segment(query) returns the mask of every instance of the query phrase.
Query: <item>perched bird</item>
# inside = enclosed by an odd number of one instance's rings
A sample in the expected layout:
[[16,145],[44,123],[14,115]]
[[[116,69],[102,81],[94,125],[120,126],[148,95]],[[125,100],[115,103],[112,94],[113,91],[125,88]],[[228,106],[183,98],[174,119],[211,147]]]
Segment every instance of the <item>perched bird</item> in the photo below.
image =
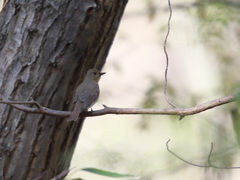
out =
[[99,88],[98,81],[99,81],[101,76],[106,73],[104,73],[99,71],[100,70],[94,69],[90,69],[87,73],[84,80],[78,87],[75,94],[74,101],[74,107],[72,112],[68,120],[69,121],[76,121],[78,118],[80,113],[86,110],[94,105],[98,99],[99,95]]

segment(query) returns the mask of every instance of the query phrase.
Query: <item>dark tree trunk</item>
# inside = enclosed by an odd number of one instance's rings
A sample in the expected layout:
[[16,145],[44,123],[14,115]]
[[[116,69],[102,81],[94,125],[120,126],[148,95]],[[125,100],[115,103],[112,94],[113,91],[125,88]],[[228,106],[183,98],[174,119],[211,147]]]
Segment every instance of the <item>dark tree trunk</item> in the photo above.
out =
[[[81,81],[88,69],[93,68],[101,69],[104,64],[124,10],[127,0],[17,0],[10,0],[0,16],[0,95],[5,98],[20,101],[27,101],[31,97],[43,106],[53,109],[60,110],[69,110],[73,96],[74,91]],[[42,172],[46,171],[45,179],[50,179],[69,167],[73,152],[81,130],[82,125],[82,121],[74,122],[67,122],[66,119],[41,115],[42,114],[30,114],[14,109],[7,105],[0,104],[0,180],[9,180],[7,179],[20,180],[33,179],[39,176]]]

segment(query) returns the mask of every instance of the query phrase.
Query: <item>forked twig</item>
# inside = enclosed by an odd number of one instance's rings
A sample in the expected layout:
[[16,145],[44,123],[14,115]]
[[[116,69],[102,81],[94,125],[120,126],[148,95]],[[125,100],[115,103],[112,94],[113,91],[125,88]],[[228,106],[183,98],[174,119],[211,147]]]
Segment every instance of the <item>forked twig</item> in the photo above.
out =
[[199,167],[203,167],[208,168],[212,166],[199,165],[189,162],[186,160],[185,160],[170,150],[168,144],[170,142],[170,138],[166,143],[167,149],[169,152],[179,159],[188,164]]
[[211,148],[210,152],[208,156],[208,163],[210,166],[211,167],[218,169],[240,169],[240,167],[220,167],[213,165],[212,164],[210,160],[211,155],[213,150],[213,141],[211,144]]
[[168,144],[170,141],[170,139],[166,142],[166,146],[168,151],[169,152],[179,159],[188,164],[199,167],[210,168],[210,167],[218,169],[240,169],[240,167],[220,167],[213,165],[212,164],[210,160],[213,149],[213,142],[211,143],[211,147],[208,157],[208,164],[210,165],[200,165],[192,163],[182,158],[175,153],[170,150]]

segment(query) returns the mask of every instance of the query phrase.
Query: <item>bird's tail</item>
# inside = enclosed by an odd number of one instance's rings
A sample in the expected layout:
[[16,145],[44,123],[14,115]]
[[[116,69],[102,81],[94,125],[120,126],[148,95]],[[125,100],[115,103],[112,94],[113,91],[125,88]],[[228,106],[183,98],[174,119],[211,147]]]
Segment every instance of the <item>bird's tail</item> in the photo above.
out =
[[82,103],[81,102],[77,100],[74,106],[74,108],[68,120],[66,121],[77,121],[78,118],[80,113],[82,112]]

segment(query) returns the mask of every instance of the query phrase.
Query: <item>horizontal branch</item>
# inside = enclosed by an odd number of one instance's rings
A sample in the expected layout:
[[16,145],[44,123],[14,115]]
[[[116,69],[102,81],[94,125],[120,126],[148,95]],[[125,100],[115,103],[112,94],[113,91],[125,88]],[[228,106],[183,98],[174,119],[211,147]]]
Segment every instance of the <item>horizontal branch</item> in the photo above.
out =
[[[178,115],[182,117],[199,113],[215,107],[235,101],[240,98],[240,94],[235,94],[237,95],[232,95],[213,100],[214,101],[207,102],[193,107],[187,108],[174,108],[154,109],[132,108],[119,108],[109,107],[103,104],[104,108],[100,110],[84,112],[79,115],[82,117],[97,116],[109,114],[145,114],[166,115]],[[69,117],[71,113],[70,111],[63,111],[55,110],[44,107],[43,107],[38,103],[35,101],[31,99],[30,101],[16,101],[4,100],[0,100],[0,103],[7,104],[19,110],[30,113],[35,113],[53,116],[60,117]],[[27,107],[20,104],[32,104],[36,106],[36,108],[32,107]]]

